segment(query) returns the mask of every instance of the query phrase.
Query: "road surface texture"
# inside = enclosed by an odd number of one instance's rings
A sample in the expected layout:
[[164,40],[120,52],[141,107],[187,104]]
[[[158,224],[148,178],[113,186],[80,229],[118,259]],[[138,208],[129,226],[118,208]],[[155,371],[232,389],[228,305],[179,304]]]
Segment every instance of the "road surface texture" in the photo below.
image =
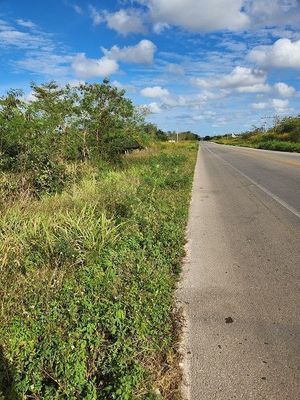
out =
[[188,231],[187,257],[177,299],[183,306],[187,321],[184,343],[186,356],[184,361],[186,398],[193,400],[221,400],[240,399],[293,400],[300,399],[300,304],[299,300],[300,260],[300,155],[204,143],[199,152],[196,168]]

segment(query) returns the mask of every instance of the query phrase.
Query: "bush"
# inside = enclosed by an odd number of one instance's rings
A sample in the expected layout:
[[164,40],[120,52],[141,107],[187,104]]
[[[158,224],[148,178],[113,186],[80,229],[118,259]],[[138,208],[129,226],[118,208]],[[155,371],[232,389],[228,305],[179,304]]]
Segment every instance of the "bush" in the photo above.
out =
[[300,143],[294,143],[282,141],[269,141],[267,142],[262,142],[257,144],[257,148],[264,149],[281,151],[292,152],[300,152]]
[[[162,398],[176,400],[180,392],[176,378],[178,356],[174,347],[175,327],[173,296],[184,250],[185,228],[197,146],[188,145],[165,146],[159,151],[150,150],[127,156],[122,167],[101,166],[101,170],[90,169],[83,180],[55,197],[47,196],[26,205],[8,207],[0,220],[0,263],[2,267],[0,278],[1,323],[0,334],[3,351],[2,366],[6,364],[10,371],[10,386],[0,380],[0,399],[2,390],[6,397],[19,398],[109,400],[158,399]],[[155,389],[159,389],[161,396],[157,395]]]

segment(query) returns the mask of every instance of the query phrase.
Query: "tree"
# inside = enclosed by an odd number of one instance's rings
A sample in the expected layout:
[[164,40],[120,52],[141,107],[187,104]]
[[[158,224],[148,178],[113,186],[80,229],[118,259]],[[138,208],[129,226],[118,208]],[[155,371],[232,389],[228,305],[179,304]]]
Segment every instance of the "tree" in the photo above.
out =
[[83,153],[85,159],[91,156],[108,155],[111,157],[116,156],[122,152],[133,142],[137,140],[137,121],[139,117],[131,101],[125,97],[125,91],[119,89],[110,85],[109,80],[104,80],[102,84],[84,84],[80,85],[77,91],[77,100],[76,111],[77,119],[74,121],[81,133],[83,141]]

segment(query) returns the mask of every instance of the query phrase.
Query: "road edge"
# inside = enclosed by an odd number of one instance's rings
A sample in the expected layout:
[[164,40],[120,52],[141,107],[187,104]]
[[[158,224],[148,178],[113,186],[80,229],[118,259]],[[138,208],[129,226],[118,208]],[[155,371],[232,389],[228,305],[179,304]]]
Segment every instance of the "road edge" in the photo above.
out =
[[181,358],[180,366],[182,373],[181,391],[182,399],[187,400],[191,400],[190,385],[191,348],[190,350],[189,337],[190,327],[189,318],[186,309],[186,305],[187,303],[183,295],[184,290],[183,289],[184,281],[189,270],[191,249],[191,230],[194,202],[195,196],[199,181],[199,168],[202,148],[200,142],[197,154],[197,159],[195,165],[191,197],[189,208],[189,215],[186,229],[186,233],[185,256],[183,260],[181,273],[179,281],[177,285],[176,294],[175,293],[177,306],[182,316],[182,323],[180,335],[181,338],[179,347],[179,351]]

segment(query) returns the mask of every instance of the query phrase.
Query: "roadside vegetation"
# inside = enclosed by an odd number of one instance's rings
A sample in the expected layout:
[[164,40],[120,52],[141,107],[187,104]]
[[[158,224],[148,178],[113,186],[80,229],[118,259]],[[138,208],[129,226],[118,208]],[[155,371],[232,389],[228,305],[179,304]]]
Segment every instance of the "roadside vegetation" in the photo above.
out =
[[283,151],[292,152],[300,152],[300,116],[296,117],[286,117],[281,120],[276,120],[273,126],[269,129],[257,128],[232,137],[232,135],[216,136],[211,138],[207,138],[217,143],[224,144],[242,146],[262,149]]
[[121,92],[105,81],[100,85],[82,85],[76,88],[60,88],[54,83],[33,87],[34,101],[25,103],[20,92],[12,91],[1,99],[0,108],[0,270],[0,399],[106,399],[180,399],[177,341],[177,316],[174,306],[174,292],[184,252],[185,229],[197,147],[196,142],[167,143],[165,134],[153,125],[144,123],[143,116]]

